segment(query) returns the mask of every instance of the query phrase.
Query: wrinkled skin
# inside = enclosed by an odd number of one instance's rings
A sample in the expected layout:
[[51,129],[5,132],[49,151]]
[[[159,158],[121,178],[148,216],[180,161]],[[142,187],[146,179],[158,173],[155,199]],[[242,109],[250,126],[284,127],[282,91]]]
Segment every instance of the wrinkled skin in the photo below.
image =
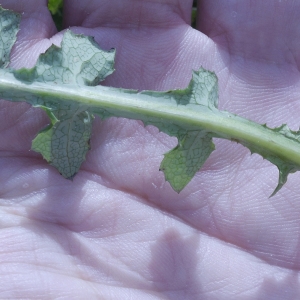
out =
[[[30,151],[30,145],[37,132],[49,122],[45,113],[26,104],[0,101],[0,290],[0,298],[15,298],[46,299],[60,297],[69,299],[300,299],[299,277],[300,259],[299,235],[300,227],[299,174],[290,175],[287,183],[274,198],[268,198],[277,184],[278,172],[274,166],[236,143],[216,140],[216,149],[203,168],[180,194],[175,193],[158,170],[164,153],[176,145],[176,140],[165,135],[153,127],[144,128],[140,121],[113,118],[102,122],[98,118],[94,124],[92,147],[82,168],[73,181],[64,179],[36,153]],[[299,128],[300,82],[300,5],[298,1],[204,0],[200,2],[197,31],[189,26],[192,1],[188,0],[97,0],[91,1],[65,0],[65,28],[69,27],[77,33],[91,34],[104,49],[117,48],[116,71],[103,84],[117,87],[160,90],[186,87],[191,77],[191,70],[202,66],[216,72],[219,78],[220,108],[273,127],[286,123],[293,129]],[[1,1],[4,7],[24,12],[17,43],[13,50],[11,67],[33,66],[39,53],[44,51],[53,43],[59,44],[63,33],[57,33],[44,0]]]

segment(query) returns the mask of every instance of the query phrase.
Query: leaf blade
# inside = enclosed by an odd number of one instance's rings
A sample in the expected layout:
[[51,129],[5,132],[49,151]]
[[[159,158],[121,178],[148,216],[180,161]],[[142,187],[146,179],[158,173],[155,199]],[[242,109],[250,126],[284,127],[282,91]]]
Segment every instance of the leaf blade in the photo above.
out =
[[[77,172],[88,150],[93,114],[97,114],[102,118],[116,116],[142,120],[145,125],[154,125],[167,134],[178,138],[178,146],[166,154],[161,166],[167,174],[166,178],[176,190],[181,190],[188,183],[194,174],[213,150],[212,138],[216,137],[236,141],[247,147],[253,153],[257,153],[277,166],[279,170],[279,182],[272,196],[284,185],[289,174],[300,170],[300,131],[294,132],[285,125],[272,129],[237,116],[217,109],[218,95],[217,79],[215,74],[202,68],[198,71],[194,72],[192,80],[186,89],[164,92],[145,91],[140,93],[136,91],[102,87],[88,87],[96,84],[113,72],[114,50],[103,58],[102,51],[91,38],[66,33],[70,40],[62,44],[62,48],[54,46],[39,58],[37,65],[33,69],[10,70],[0,70],[0,96],[5,99],[13,101],[25,101],[35,106],[44,106],[52,123],[38,135],[33,145],[49,161],[58,168],[62,165],[62,169],[65,177],[70,178]],[[77,152],[72,158],[80,162],[66,164],[63,160],[69,159],[70,155],[61,154],[58,150],[56,157],[52,155],[62,144],[63,152],[72,154],[73,146],[66,148],[66,144],[78,143],[83,141],[83,152]],[[4,49],[2,57],[2,68],[6,67],[10,61],[6,58],[11,50],[12,42]],[[82,138],[74,139],[73,130],[65,130],[77,122],[78,126],[86,129],[79,131]],[[19,17],[15,14],[11,25],[14,41],[19,25]],[[60,142],[52,149],[53,140],[59,140],[58,133],[63,133],[64,140]],[[81,53],[93,53],[86,60],[81,59]],[[189,159],[189,153],[193,151],[193,146],[186,146],[191,143],[196,145],[196,151]],[[5,34],[6,27],[0,25],[0,35]],[[79,47],[79,51],[74,50],[78,44],[78,39],[84,42]],[[183,158],[182,164],[176,165],[178,158]],[[0,12],[0,24],[4,19]],[[199,133],[203,140],[199,142]],[[77,55],[80,61],[74,59]],[[76,165],[73,170],[69,167]]]
[[35,138],[32,143],[32,150],[41,153],[44,158],[53,166],[57,169],[62,176],[68,179],[72,179],[79,169],[82,163],[85,159],[87,153],[90,148],[90,139],[92,132],[92,125],[94,117],[88,111],[80,109],[80,107],[76,105],[72,105],[72,107],[61,109],[55,112],[51,111],[47,107],[48,113],[53,115],[51,124],[41,131]]
[[14,11],[3,9],[0,5],[0,33],[1,31],[0,40],[0,68],[6,68],[8,65],[10,61],[10,59],[9,59],[12,48],[16,41],[18,31],[19,31],[20,18],[20,14],[16,13],[12,12]]
[[88,37],[81,35],[77,35],[68,30],[64,34],[61,47],[53,45],[43,54],[40,55],[36,64],[33,68],[29,69],[23,68],[12,71],[16,78],[27,83],[37,82],[61,84],[86,85],[94,86],[98,84],[102,81],[109,75],[114,72],[114,64],[115,50],[105,51],[101,49],[92,37]]
[[175,148],[165,154],[162,162],[160,166],[160,170],[164,172],[166,181],[168,181],[174,190],[179,193],[191,180],[197,172],[198,172],[215,148],[214,144],[212,142],[212,136],[204,131],[189,131],[186,135],[178,144]]
[[[94,86],[104,79],[114,71],[114,64],[115,50],[105,51],[100,49],[92,37],[86,37],[82,35],[76,35],[70,31],[66,31],[63,38],[61,48],[53,45],[43,54],[41,54],[35,66],[29,70],[24,68],[13,71],[14,76],[19,80],[28,84],[36,82],[55,84],[61,85]],[[32,148],[34,151],[38,152],[66,178],[72,178],[78,171],[90,148],[89,143],[92,132],[93,115],[87,110],[82,110],[81,106],[74,103],[61,103],[57,102],[55,107],[45,103],[35,105],[37,106],[48,106],[47,113],[53,117],[51,125],[42,130],[33,141]]]

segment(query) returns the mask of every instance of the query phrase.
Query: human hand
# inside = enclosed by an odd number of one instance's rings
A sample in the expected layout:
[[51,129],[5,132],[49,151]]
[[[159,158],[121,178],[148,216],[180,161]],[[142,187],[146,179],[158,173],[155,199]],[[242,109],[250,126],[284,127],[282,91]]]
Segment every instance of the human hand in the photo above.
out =
[[[179,195],[172,190],[158,169],[164,153],[176,145],[176,141],[152,127],[145,127],[138,121],[113,118],[102,122],[96,118],[90,152],[86,161],[73,181],[64,179],[37,154],[29,150],[32,139],[49,121],[44,113],[25,104],[0,101],[0,211],[1,217],[0,236],[2,243],[0,255],[0,295],[4,298],[55,298],[63,296],[68,299],[287,299],[299,299],[298,276],[300,261],[298,253],[298,241],[300,204],[297,191],[299,174],[292,175],[275,197],[268,199],[277,183],[278,172],[274,166],[235,143],[216,140],[216,150],[191,182]],[[299,96],[299,9],[298,4],[286,2],[241,0],[237,1],[203,0],[199,8],[199,32],[189,27],[191,0],[138,1],[131,0],[87,1],[65,1],[65,27],[71,26],[72,31],[94,36],[101,48],[117,48],[116,72],[105,81],[105,85],[128,88],[160,90],[186,87],[191,77],[191,70],[202,66],[216,72],[219,78],[220,108],[273,127],[286,123],[296,130],[300,123],[298,116]],[[12,67],[33,66],[38,55],[54,43],[59,44],[63,34],[56,32],[44,0],[15,1],[0,1],[4,7],[23,12],[21,28],[12,57]]]

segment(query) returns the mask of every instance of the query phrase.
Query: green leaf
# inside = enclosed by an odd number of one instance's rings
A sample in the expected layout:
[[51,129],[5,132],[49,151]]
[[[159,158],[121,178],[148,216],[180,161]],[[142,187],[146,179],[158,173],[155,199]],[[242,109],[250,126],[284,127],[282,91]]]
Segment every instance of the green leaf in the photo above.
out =
[[60,109],[54,113],[47,108],[43,108],[47,111],[48,115],[52,115],[52,123],[39,133],[32,143],[32,149],[37,152],[41,153],[46,160],[52,165],[57,168],[61,175],[62,175],[66,178],[72,179],[79,169],[85,158],[87,152],[90,148],[89,142],[92,131],[92,126],[93,116],[88,111],[80,110],[79,106],[75,104],[69,106],[62,109]]
[[[178,137],[178,145],[172,150],[164,155],[164,158],[160,166],[160,170],[164,171],[165,177],[175,191],[179,192],[188,184],[195,174],[202,166],[211,153],[215,148],[212,142],[213,134],[206,130],[192,130],[182,127],[175,126],[165,122],[159,123],[144,119],[144,123],[154,125],[164,132],[170,135]],[[207,111],[207,113],[216,113],[218,101],[218,81],[215,74],[202,68],[198,71],[194,71],[192,79],[188,87],[183,90],[177,90],[166,92],[157,92],[147,91],[142,94],[157,98],[162,98],[170,102],[175,102],[179,105],[183,105],[192,109]]]
[[9,62],[9,58],[11,50],[16,40],[16,38],[19,28],[20,19],[20,15],[9,10],[3,9],[0,5],[0,33],[1,31],[0,40],[0,68],[5,68],[8,66]]
[[190,181],[194,176],[196,172],[200,169],[215,147],[212,141],[212,135],[204,131],[188,131],[184,138],[180,140],[179,144],[172,150],[166,154],[160,166],[160,170],[164,171],[165,179],[170,183],[172,187],[175,191],[180,192]]
[[94,86],[98,84],[114,71],[114,63],[115,51],[103,51],[96,43],[93,38],[74,34],[68,30],[64,35],[62,42],[61,48],[53,45],[47,50],[45,54],[41,54],[35,66],[31,69],[22,68],[14,71],[15,77],[22,81],[29,83],[38,82],[60,84],[90,85]]
[[[274,196],[282,187],[286,183],[288,175],[295,172],[300,170],[299,166],[295,165],[293,162],[286,158],[278,156],[275,156],[264,149],[260,147],[246,143],[241,143],[245,146],[250,149],[251,152],[260,154],[264,159],[266,159],[275,165],[276,165],[279,171],[279,176],[278,185],[270,196]],[[271,129],[273,132],[278,133],[284,136],[288,139],[294,141],[298,143],[300,142],[300,131],[294,131],[290,130],[286,123],[277,128]],[[263,127],[268,128],[264,124]]]
[[48,3],[48,8],[50,11],[52,15],[54,23],[55,23],[57,30],[57,31],[61,31],[63,28],[63,0],[49,0]]
[[63,0],[49,0],[48,3],[48,8],[53,15],[58,13],[58,11],[62,8],[63,4]]
[[[53,45],[43,54],[39,58],[35,66],[30,69],[23,68],[18,70],[14,70],[13,73],[17,79],[26,83],[31,84],[35,82],[48,83],[59,85],[96,85],[114,71],[114,61],[115,51],[102,51],[91,37],[85,37],[81,35],[74,35],[71,31],[67,31],[64,35],[61,48]],[[92,130],[93,115],[75,102],[69,102],[43,103],[33,102],[32,104],[37,107],[42,107],[50,117],[51,125],[41,131],[33,141],[32,148],[34,151],[38,152],[66,178],[73,178],[78,171],[82,163],[85,159],[87,151],[90,149],[89,142],[91,136]]]
[[40,56],[34,68],[17,70],[5,69],[9,62],[8,57],[18,30],[19,16],[9,11],[0,9],[0,36],[4,36],[0,42],[2,67],[0,71],[0,97],[12,101],[25,101],[46,111],[51,123],[37,135],[32,144],[33,149],[38,152],[66,178],[72,178],[78,171],[88,152],[94,114],[103,119],[115,116],[142,120],[145,125],[153,125],[169,135],[177,137],[178,145],[164,156],[160,169],[164,171],[166,179],[178,193],[190,182],[194,175],[204,163],[214,149],[212,138],[222,138],[237,142],[245,146],[253,153],[257,153],[278,167],[279,171],[278,185],[272,195],[278,192],[285,183],[289,174],[300,170],[300,131],[294,132],[285,125],[272,129],[227,112],[218,110],[218,91],[217,78],[215,74],[202,68],[193,72],[192,80],[186,89],[163,92],[148,91],[140,92],[132,90],[95,86],[113,72],[115,50],[107,51],[101,50],[92,38],[74,34],[69,31],[65,33],[61,47],[52,46]]

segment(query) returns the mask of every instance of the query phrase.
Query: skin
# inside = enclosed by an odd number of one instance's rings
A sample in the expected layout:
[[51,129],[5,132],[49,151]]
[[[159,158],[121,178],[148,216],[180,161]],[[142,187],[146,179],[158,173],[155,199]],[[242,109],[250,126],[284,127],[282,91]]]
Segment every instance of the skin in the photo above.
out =
[[[47,299],[51,298],[82,299],[300,299],[299,279],[300,257],[299,247],[300,219],[299,174],[290,175],[287,183],[275,197],[268,198],[277,184],[278,174],[276,167],[236,143],[216,140],[216,149],[203,168],[180,194],[174,193],[158,169],[164,153],[176,145],[176,140],[165,135],[153,127],[144,128],[140,121],[113,118],[102,122],[96,118],[90,153],[74,181],[65,180],[37,154],[29,150],[31,142],[38,131],[49,122],[45,113],[26,104],[0,101],[0,282],[0,298],[14,298]],[[202,66],[215,72],[219,78],[220,108],[273,127],[286,123],[295,130],[299,127],[300,61],[300,5],[298,1],[202,0],[199,4],[198,31],[189,26],[192,0],[125,0],[93,1],[65,0],[64,25],[77,33],[91,34],[104,49],[117,48],[116,71],[103,83],[110,86],[139,89],[165,90],[186,87],[191,77],[191,70]],[[39,53],[44,51],[53,43],[59,44],[63,33],[57,33],[44,0],[1,1],[3,7],[23,12],[21,27],[11,60],[11,67],[33,66]]]

